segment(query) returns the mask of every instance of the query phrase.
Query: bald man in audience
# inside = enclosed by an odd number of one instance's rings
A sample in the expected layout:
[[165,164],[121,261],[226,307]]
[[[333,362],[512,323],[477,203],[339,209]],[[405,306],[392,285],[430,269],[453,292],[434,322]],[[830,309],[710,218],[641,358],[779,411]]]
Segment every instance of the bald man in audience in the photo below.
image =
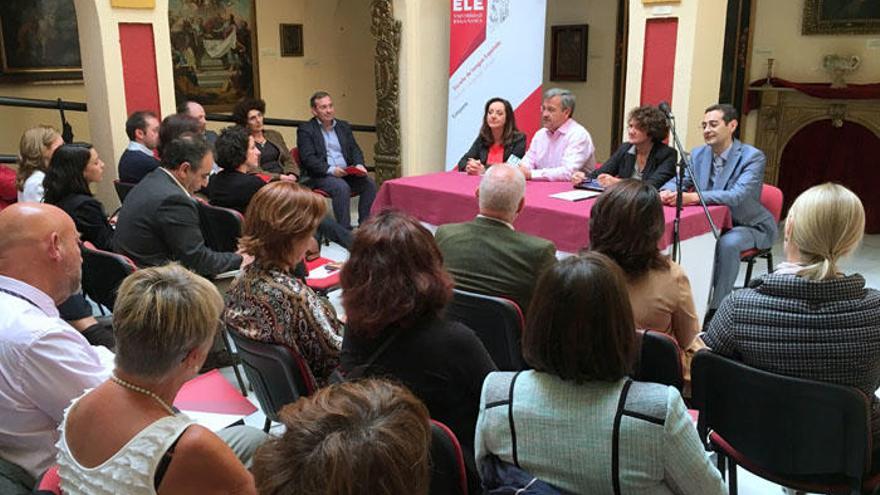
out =
[[0,212],[0,298],[0,424],[0,458],[19,465],[36,478],[54,463],[58,437],[57,428],[66,407],[87,388],[93,388],[108,378],[112,367],[112,353],[101,347],[92,347],[81,334],[60,318],[56,306],[80,289],[82,261],[75,224],[63,210],[47,204],[24,203],[12,205]]
[[506,297],[515,301],[525,313],[531,298],[534,285],[540,273],[555,262],[556,247],[550,241],[515,231],[513,223],[525,204],[525,177],[518,168],[505,164],[491,166],[483,177],[476,194],[479,202],[480,213],[474,220],[466,223],[441,225],[436,232],[436,240],[442,253],[447,270],[452,274],[457,288],[488,295]]

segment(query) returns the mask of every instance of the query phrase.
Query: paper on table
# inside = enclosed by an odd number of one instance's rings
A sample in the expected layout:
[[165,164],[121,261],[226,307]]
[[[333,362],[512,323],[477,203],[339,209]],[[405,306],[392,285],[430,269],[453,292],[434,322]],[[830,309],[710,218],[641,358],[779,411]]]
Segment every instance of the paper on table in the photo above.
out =
[[602,193],[598,191],[586,190],[580,190],[576,189],[574,190],[566,191],[549,195],[550,197],[567,201],[571,201],[571,202],[584,200],[601,194]]
[[212,431],[216,432],[232,425],[243,419],[243,415],[215,413],[189,410],[182,410],[180,411],[193,420],[198,424]]

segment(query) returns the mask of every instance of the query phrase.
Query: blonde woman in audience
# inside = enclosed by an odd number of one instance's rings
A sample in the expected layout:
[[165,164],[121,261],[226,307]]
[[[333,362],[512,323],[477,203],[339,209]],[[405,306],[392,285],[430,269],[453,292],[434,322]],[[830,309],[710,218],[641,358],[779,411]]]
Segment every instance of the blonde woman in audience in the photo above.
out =
[[317,495],[426,495],[430,484],[429,457],[431,438],[431,427],[427,409],[415,396],[404,387],[385,381],[371,379],[334,385],[287,406],[280,412],[280,421],[287,427],[283,435],[264,444],[255,455],[254,472],[260,495],[310,494]]
[[872,427],[875,458],[880,455],[880,403],[875,394],[880,381],[880,291],[865,286],[865,279],[859,274],[844,274],[839,267],[841,258],[853,252],[862,240],[865,227],[865,213],[861,201],[852,191],[838,184],[827,183],[807,189],[792,204],[785,222],[784,235],[785,261],[750,288],[734,292],[724,300],[703,337],[704,342],[715,352],[740,360],[750,366],[785,375],[855,387],[871,398]]
[[294,183],[279,181],[264,186],[253,196],[246,211],[241,248],[254,257],[254,262],[244,268],[227,293],[225,321],[229,328],[250,339],[285,345],[297,351],[306,361],[318,387],[326,385],[331,374],[338,364],[342,325],[337,319],[332,309],[301,280],[294,275],[294,268],[303,259],[318,226],[326,212],[326,204],[322,197]]
[[188,494],[255,493],[253,478],[242,462],[248,464],[253,453],[266,437],[260,430],[243,426],[227,428],[216,435],[171,407],[182,385],[196,376],[213,344],[223,304],[220,294],[210,282],[175,263],[166,266],[139,270],[124,280],[120,287],[113,314],[116,336],[116,366],[112,378],[74,401],[66,412],[59,430],[58,460],[62,491],[68,495],[104,493],[145,494]]
[[623,273],[611,258],[592,252],[562,260],[540,277],[529,308],[522,341],[523,358],[534,370],[490,373],[483,385],[476,436],[477,460],[482,472],[498,467],[497,461],[516,465],[541,480],[569,493],[594,494],[630,493],[720,495],[727,493],[719,474],[709,460],[678,391],[673,387],[633,381],[627,377],[636,347],[632,314]]
[[590,249],[607,255],[621,267],[625,275],[636,328],[655,330],[672,336],[682,350],[685,379],[689,381],[690,362],[694,352],[704,346],[696,337],[700,329],[688,276],[681,267],[659,251],[658,244],[665,231],[664,212],[657,191],[650,183],[634,179],[623,179],[608,189],[592,206],[589,223]]
[[25,131],[21,138],[16,178],[17,198],[18,202],[41,202],[43,198],[43,180],[51,158],[55,150],[63,144],[63,140],[57,130],[48,126],[37,126]]

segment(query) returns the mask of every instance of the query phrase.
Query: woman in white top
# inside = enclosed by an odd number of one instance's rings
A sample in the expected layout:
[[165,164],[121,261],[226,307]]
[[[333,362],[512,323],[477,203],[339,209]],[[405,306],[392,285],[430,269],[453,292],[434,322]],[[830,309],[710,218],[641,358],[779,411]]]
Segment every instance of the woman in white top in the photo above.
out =
[[219,437],[182,414],[176,414],[170,407],[182,385],[197,375],[213,343],[223,305],[222,297],[210,282],[176,264],[143,269],[126,278],[120,287],[113,314],[117,341],[115,370],[111,379],[88,392],[69,407],[60,428],[58,463],[62,491],[66,494],[183,494],[256,493],[252,476],[231,450]]
[[43,196],[43,180],[51,157],[55,150],[63,144],[63,140],[57,130],[51,127],[41,125],[25,131],[21,138],[16,178],[17,202],[42,202]]

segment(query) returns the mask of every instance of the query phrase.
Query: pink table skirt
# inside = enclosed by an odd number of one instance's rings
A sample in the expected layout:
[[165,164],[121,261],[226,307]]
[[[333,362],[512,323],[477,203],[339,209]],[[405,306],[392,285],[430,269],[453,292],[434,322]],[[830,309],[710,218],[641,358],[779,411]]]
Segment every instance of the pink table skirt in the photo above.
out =
[[[438,225],[472,220],[478,212],[478,205],[475,193],[481,178],[453,171],[397,179],[383,182],[372,208],[373,213],[389,208],[402,210],[429,224]],[[551,194],[571,190],[570,183],[530,181],[527,185],[525,207],[514,224],[517,230],[551,240],[560,251],[576,252],[589,244],[589,215],[595,198],[574,202],[551,198]],[[709,232],[709,225],[700,206],[683,208],[681,220],[681,239],[685,240]],[[730,226],[730,216],[728,208],[723,206],[709,206],[710,213],[719,228]],[[661,242],[661,249],[671,243],[675,208],[665,207],[666,232]]]

